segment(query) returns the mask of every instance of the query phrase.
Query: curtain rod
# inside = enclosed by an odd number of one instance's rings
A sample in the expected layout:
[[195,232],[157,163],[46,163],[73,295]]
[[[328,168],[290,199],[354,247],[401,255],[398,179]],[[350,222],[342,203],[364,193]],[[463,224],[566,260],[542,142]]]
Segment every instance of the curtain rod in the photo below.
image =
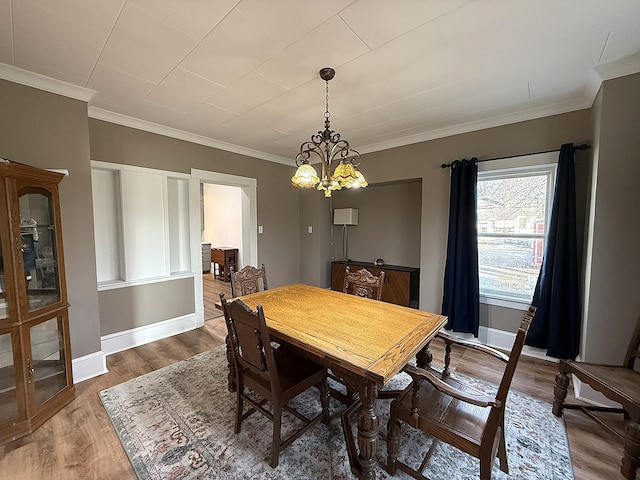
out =
[[[512,158],[531,155],[542,154],[546,153],[559,152],[561,149],[555,149],[551,150],[541,151],[523,154],[506,156],[479,160],[477,160],[478,163],[483,162]],[[586,150],[592,147],[586,143],[574,147],[574,150]],[[440,168],[448,168],[452,166],[453,162],[446,164],[441,164]]]

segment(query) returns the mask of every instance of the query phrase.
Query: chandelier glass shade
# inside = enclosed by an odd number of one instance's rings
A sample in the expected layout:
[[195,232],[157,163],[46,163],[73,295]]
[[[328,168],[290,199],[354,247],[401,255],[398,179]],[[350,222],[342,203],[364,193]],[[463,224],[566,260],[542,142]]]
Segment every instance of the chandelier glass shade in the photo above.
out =
[[[326,105],[324,125],[324,129],[312,135],[310,140],[303,143],[295,159],[297,170],[295,174],[291,179],[291,186],[295,188],[316,188],[324,192],[325,196],[330,198],[332,191],[344,188],[365,188],[368,184],[359,169],[360,161],[360,154],[355,150],[351,149],[347,141],[341,139],[340,134],[330,129],[329,95],[328,82],[335,76],[335,71],[330,68],[324,68],[319,71],[320,77],[326,82]],[[317,175],[316,169],[310,163],[311,159],[316,160],[316,156],[320,160],[321,168],[321,176]]]

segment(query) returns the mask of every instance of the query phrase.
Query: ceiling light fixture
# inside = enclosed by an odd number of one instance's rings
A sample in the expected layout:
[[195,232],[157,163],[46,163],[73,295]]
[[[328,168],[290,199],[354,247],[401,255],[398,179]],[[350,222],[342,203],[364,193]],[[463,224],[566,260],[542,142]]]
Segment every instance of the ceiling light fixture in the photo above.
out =
[[[365,188],[368,184],[358,168],[361,161],[359,152],[350,148],[349,142],[340,138],[340,134],[330,129],[329,94],[329,81],[334,78],[335,70],[331,68],[324,68],[319,71],[319,75],[326,82],[326,109],[324,115],[324,130],[312,135],[311,140],[303,143],[295,159],[297,170],[295,174],[291,179],[291,186],[295,188],[313,188],[317,186],[318,190],[324,191],[325,197],[330,197],[332,191],[344,188]],[[321,162],[321,177],[318,177],[316,170],[309,161],[313,154],[317,155]],[[333,167],[334,163],[338,163],[334,170]]]

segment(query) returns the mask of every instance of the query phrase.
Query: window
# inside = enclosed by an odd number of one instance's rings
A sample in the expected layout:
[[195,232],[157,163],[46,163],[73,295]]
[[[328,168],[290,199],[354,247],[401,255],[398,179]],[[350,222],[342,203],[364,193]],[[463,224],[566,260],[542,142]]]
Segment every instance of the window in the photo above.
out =
[[146,283],[173,275],[190,273],[188,176],[182,174],[101,162],[92,162],[92,181],[97,272],[99,287],[110,288],[136,283]]
[[478,174],[478,193],[477,218],[480,294],[485,303],[499,303],[504,301],[508,307],[510,302],[530,303],[538,277],[544,252],[546,231],[548,226],[555,175],[556,164],[543,164],[506,168],[495,165],[486,167],[481,163],[482,170]]

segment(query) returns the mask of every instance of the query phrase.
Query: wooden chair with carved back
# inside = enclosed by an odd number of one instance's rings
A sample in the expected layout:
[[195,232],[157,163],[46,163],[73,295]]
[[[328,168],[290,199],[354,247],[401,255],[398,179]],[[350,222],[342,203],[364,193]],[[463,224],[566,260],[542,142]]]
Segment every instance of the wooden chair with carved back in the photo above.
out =
[[[623,441],[623,454],[620,470],[625,479],[636,479],[636,471],[640,465],[640,374],[634,368],[635,361],[640,355],[640,317],[639,317],[629,343],[623,363],[619,365],[596,364],[571,360],[560,360],[554,390],[553,414],[560,417],[565,409],[578,409],[594,420],[609,432]],[[596,406],[565,402],[569,381],[569,375],[574,375],[581,381],[614,402],[619,403],[621,408]],[[594,411],[600,412],[623,413],[625,421],[624,435],[622,435],[593,414]]]
[[258,268],[248,265],[237,272],[234,271],[233,267],[230,267],[231,287],[232,297],[234,297],[246,295],[260,291],[260,279],[262,282],[262,290],[268,290],[266,271],[264,263]]
[[343,288],[343,292],[346,293],[377,300],[381,300],[384,283],[385,272],[381,271],[379,275],[375,276],[365,268],[363,268],[355,272],[351,272],[349,266],[346,266],[344,283]]
[[[326,424],[329,420],[329,398],[326,369],[308,359],[297,354],[293,349],[282,347],[274,349],[271,344],[262,306],[258,306],[255,312],[239,299],[228,304],[222,292],[220,296],[235,366],[236,384],[236,403],[235,434],[240,433],[242,421],[257,411],[273,422],[273,434],[269,465],[274,468],[279,464],[279,453],[309,429],[320,421]],[[313,418],[306,417],[288,405],[289,401],[313,386],[317,387],[320,392],[321,411]],[[282,410],[288,411],[302,421],[304,425],[284,439],[281,438]],[[249,395],[244,391],[247,387],[255,395]],[[244,413],[244,403],[249,403],[249,409]],[[267,402],[271,404],[271,410],[264,408]]]
[[[500,461],[500,469],[508,474],[508,467],[504,433],[504,420],[505,406],[512,378],[531,322],[535,313],[535,307],[531,306],[524,315],[511,351],[509,355],[484,345],[459,339],[443,332],[440,336],[446,343],[446,356],[450,354],[452,346],[460,345],[494,357],[506,364],[495,396],[480,393],[451,376],[448,368],[449,358],[444,359],[446,367],[439,375],[433,368],[429,370],[407,365],[403,370],[412,377],[412,382],[391,404],[388,426],[387,447],[388,453],[386,469],[393,476],[398,468],[414,478],[425,479],[423,473],[434,450],[437,441],[443,441],[480,460],[480,480],[490,480],[496,453]],[[434,440],[420,466],[415,470],[398,459],[400,439],[401,421],[430,435]]]

